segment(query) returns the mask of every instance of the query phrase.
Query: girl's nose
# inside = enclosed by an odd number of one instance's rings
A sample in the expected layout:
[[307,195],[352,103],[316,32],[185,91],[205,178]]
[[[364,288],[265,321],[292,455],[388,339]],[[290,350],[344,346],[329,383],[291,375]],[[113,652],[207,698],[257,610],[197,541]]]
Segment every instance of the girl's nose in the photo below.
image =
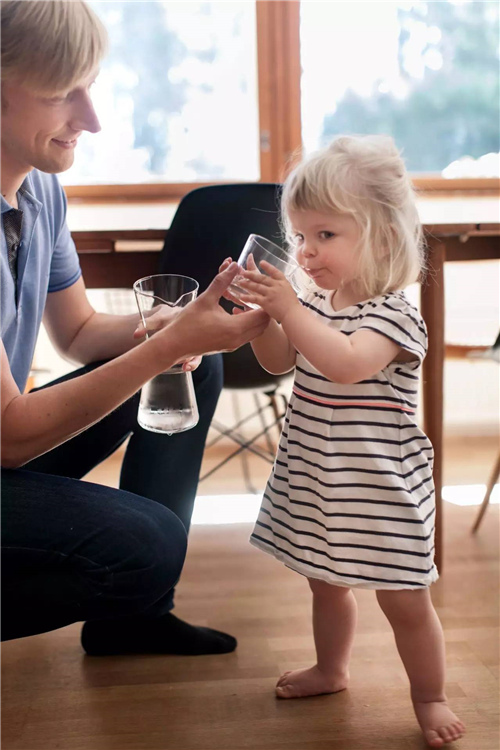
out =
[[302,248],[302,252],[304,256],[309,257],[314,256],[316,253],[316,248],[315,248],[313,243],[304,241]]

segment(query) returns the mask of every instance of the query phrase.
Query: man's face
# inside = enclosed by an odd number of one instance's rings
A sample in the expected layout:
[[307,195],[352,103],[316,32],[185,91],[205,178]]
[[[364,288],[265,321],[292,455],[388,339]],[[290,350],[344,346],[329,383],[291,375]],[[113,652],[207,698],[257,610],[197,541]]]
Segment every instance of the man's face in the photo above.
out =
[[2,88],[2,119],[1,138],[2,160],[14,170],[28,173],[33,167],[47,173],[59,173],[65,171],[73,164],[75,146],[82,131],[97,132],[101,129],[88,92],[96,77],[96,70],[70,90],[57,92],[52,95],[35,93],[25,86],[14,81],[4,81]]

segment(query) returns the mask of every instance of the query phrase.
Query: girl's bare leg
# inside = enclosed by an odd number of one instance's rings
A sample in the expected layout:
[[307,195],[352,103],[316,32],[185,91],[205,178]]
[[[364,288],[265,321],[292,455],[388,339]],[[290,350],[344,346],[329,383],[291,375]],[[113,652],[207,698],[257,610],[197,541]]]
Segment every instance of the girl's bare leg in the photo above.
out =
[[411,695],[416,715],[426,740],[431,747],[438,748],[461,737],[465,731],[465,726],[449,708],[444,690],[445,668],[445,650],[444,639],[441,625],[432,603],[429,589],[415,590],[377,590],[377,598],[394,631],[397,647],[410,681]]
[[317,658],[317,662],[313,667],[284,673],[277,682],[276,695],[282,698],[296,698],[340,691],[347,687],[349,676],[348,668],[357,617],[357,604],[352,591],[348,588],[337,587],[315,579],[308,579],[313,595],[313,629]]

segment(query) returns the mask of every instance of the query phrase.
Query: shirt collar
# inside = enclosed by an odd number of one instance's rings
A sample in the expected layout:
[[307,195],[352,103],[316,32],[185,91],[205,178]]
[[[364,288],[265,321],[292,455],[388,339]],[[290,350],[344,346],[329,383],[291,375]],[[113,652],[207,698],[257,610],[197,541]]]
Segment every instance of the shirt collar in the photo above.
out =
[[[18,198],[27,200],[27,201],[32,203],[37,209],[41,207],[41,202],[34,197],[32,184],[30,174],[28,174],[23,181],[17,192]],[[1,207],[1,214],[14,209],[6,200],[3,195],[0,195]],[[18,200],[18,206],[21,208],[20,202],[22,201]]]

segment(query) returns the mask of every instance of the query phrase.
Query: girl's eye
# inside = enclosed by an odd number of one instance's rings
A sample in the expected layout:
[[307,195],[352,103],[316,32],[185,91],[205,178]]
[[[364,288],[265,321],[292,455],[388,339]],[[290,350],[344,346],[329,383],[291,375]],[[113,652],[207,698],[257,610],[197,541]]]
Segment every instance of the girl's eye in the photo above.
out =
[[294,240],[297,244],[298,243],[302,242],[304,238],[302,234],[298,234],[298,233],[294,235]]
[[326,231],[327,230],[320,232],[319,235],[321,239],[329,239],[335,236],[334,232]]

